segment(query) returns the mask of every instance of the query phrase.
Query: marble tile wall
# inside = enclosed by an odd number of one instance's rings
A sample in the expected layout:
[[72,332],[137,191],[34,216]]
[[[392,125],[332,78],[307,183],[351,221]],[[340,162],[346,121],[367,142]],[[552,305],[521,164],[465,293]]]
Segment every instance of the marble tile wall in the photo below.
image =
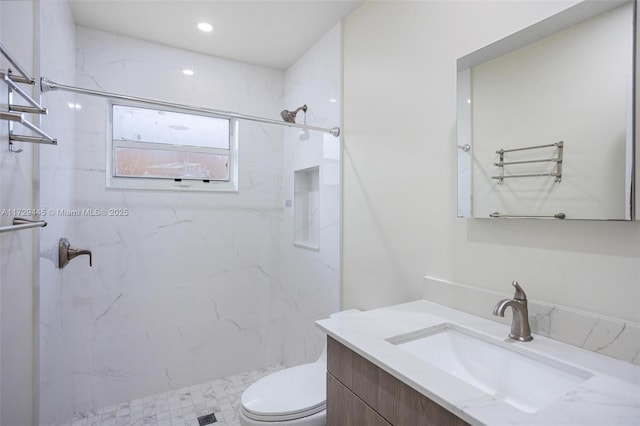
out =
[[[241,121],[239,133],[239,191],[235,193],[181,193],[161,191],[111,190],[105,189],[107,106],[105,99],[54,91],[44,96],[51,113],[44,125],[61,140],[58,149],[42,151],[40,158],[44,182],[40,205],[52,210],[51,227],[42,235],[40,252],[42,299],[40,306],[40,417],[48,420],[42,424],[63,424],[72,412],[80,413],[282,362],[294,365],[318,357],[324,339],[312,322],[338,310],[340,140],[313,132],[302,139],[296,130]],[[286,72],[206,56],[73,25],[65,2],[47,2],[42,9],[43,75],[58,83],[278,119],[281,110],[299,102],[309,102],[308,124],[333,127],[340,124],[340,29],[338,25]],[[293,247],[293,211],[284,200],[293,198],[293,170],[319,164],[321,216],[318,252]],[[75,247],[92,249],[94,265],[89,267],[87,257],[79,257],[60,271],[55,266],[57,240],[64,235]],[[126,209],[126,216],[66,214],[62,211],[80,212],[85,209]],[[180,72],[187,67],[196,71],[190,78]]]
[[[106,100],[77,95],[76,133],[74,208],[127,209],[127,216],[74,217],[72,244],[93,250],[94,266],[90,269],[86,258],[79,258],[65,268],[73,297],[73,309],[75,411],[84,411],[281,362],[283,343],[283,315],[279,308],[279,235],[282,218],[282,128],[241,121],[239,133],[239,193],[186,193],[105,189],[105,158]],[[277,118],[282,106],[283,72],[206,56],[80,27],[77,31],[76,84],[82,87],[268,117]],[[193,77],[182,75],[182,68],[194,69]]]
[[[284,135],[283,193],[286,198],[283,221],[280,228],[282,261],[280,284],[283,296],[279,308],[285,317],[286,345],[283,351],[285,365],[294,365],[314,360],[319,356],[325,340],[323,335],[314,326],[314,320],[325,318],[340,308],[339,258],[340,230],[340,139],[327,134],[313,131],[308,134],[294,128],[286,128]],[[292,110],[305,104],[309,107],[306,116],[307,124],[329,128],[340,126],[341,92],[341,24],[337,24],[287,71],[284,82],[284,105],[287,110]],[[294,199],[294,171],[311,168],[319,166],[319,236],[317,250],[294,246],[294,207],[286,201]],[[304,123],[304,114],[300,111],[297,115],[297,123]]]
[[[595,314],[535,300],[534,291],[527,291],[526,283],[520,283],[527,294],[530,323],[532,332],[588,350],[640,365],[640,324],[615,318]],[[492,315],[493,308],[499,300],[513,297],[512,287],[506,284],[504,293],[491,291],[432,277],[424,277],[423,286],[423,299],[507,324],[511,324],[511,314],[509,309],[503,319]]]
[[[5,425],[31,424],[34,419],[32,412],[33,400],[37,391],[33,386],[34,319],[32,306],[38,301],[34,286],[34,277],[31,272],[36,264],[33,258],[37,229],[16,231],[0,234],[0,424]],[[16,149],[23,149],[22,154],[8,152],[8,122],[0,119],[0,206],[3,212],[0,218],[0,226],[11,225],[15,216],[31,218],[29,210],[35,208],[34,199],[37,195],[37,189],[34,185],[34,145],[26,143],[16,144]],[[33,75],[38,63],[34,59],[33,50],[35,33],[34,28],[35,6],[29,1],[17,2],[0,2],[0,41],[29,74]],[[6,111],[8,107],[8,93],[6,84],[0,83],[0,110]],[[15,134],[32,134],[19,124],[14,124]],[[11,64],[0,54],[0,69],[12,68]],[[32,88],[27,85],[21,85],[24,90],[33,96]],[[35,121],[31,114],[25,114],[26,119]],[[24,104],[17,96],[13,102]]]
[[[39,302],[37,306],[39,317],[38,327],[40,335],[38,353],[39,414],[40,424],[55,424],[67,417],[74,408],[74,345],[73,308],[75,297],[71,280],[73,269],[58,269],[58,242],[61,237],[73,238],[74,218],[58,214],[58,209],[71,209],[75,206],[74,193],[76,176],[75,167],[76,142],[75,137],[75,95],[63,92],[49,92],[42,95],[43,105],[49,109],[49,115],[42,117],[42,128],[59,141],[58,146],[40,146],[39,151],[39,166],[40,180],[39,207],[47,212],[48,225],[40,230],[39,267]],[[51,80],[73,84],[75,80],[75,24],[66,2],[40,2],[40,26],[41,74]]]

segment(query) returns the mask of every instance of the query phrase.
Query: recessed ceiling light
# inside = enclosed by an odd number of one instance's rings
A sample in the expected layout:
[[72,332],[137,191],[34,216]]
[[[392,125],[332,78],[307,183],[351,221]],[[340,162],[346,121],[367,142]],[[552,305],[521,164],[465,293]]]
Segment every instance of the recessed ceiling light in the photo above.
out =
[[184,75],[190,76],[194,75],[194,71],[190,69],[183,69],[182,72]]
[[336,103],[337,101],[337,99],[335,98],[330,98],[328,101],[331,103]]
[[204,32],[209,32],[213,31],[213,26],[210,24],[206,22],[201,22],[197,24],[198,29]]

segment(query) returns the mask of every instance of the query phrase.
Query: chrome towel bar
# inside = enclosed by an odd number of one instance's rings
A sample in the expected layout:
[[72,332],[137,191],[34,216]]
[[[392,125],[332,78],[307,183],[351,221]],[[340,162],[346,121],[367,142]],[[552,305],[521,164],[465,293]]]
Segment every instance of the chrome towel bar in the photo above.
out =
[[10,133],[9,138],[10,141],[16,141],[57,145],[57,140],[53,138],[36,126],[27,120],[19,113],[8,111],[0,111],[0,120],[8,120],[13,122],[17,122],[40,136],[40,137],[21,135]]
[[[496,166],[500,168],[500,175],[490,177],[496,180],[498,180],[499,185],[503,183],[504,179],[509,178],[545,177],[555,177],[555,182],[561,182],[562,174],[563,151],[564,145],[563,140],[556,143],[511,149],[501,149],[496,151],[499,156],[499,162],[492,163]],[[505,153],[528,150],[546,148],[550,147],[554,147],[557,148],[556,157],[547,159],[539,159],[512,161],[505,161],[504,155]],[[556,163],[555,172],[543,173],[513,174],[509,175],[505,175],[505,166],[512,165],[518,165],[534,163],[548,163],[550,162]]]
[[35,81],[18,62],[0,42],[0,52],[14,67],[21,75],[20,77],[16,76],[10,76],[11,79],[17,82],[22,83],[34,85]]
[[2,233],[26,229],[38,227],[43,227],[47,226],[47,221],[36,221],[17,217],[13,219],[13,225],[8,226],[0,227],[0,233]]
[[495,212],[488,215],[492,218],[546,218],[565,219],[567,214],[563,213],[557,213],[553,215],[510,215],[500,214],[499,212]]
[[503,153],[519,151],[526,150],[537,149],[549,147],[560,147],[564,146],[562,141],[556,143],[550,144],[541,145],[526,147],[511,149],[506,149],[508,150],[501,149],[497,151],[495,152],[499,154]]
[[531,163],[552,162],[556,162],[562,161],[557,158],[553,158],[549,159],[529,160],[518,161],[502,162],[498,163],[494,163],[494,166],[501,167],[505,166],[505,165],[526,164]]
[[[23,150],[14,148],[13,141],[57,145],[57,140],[23,117],[22,113],[33,114],[47,114],[47,109],[43,107],[16,83],[34,85],[35,81],[2,44],[0,42],[0,54],[2,54],[20,75],[12,74],[12,69],[4,70],[0,70],[0,76],[2,80],[8,87],[8,111],[0,111],[0,119],[5,120],[9,120],[9,151],[15,153],[23,152]],[[39,136],[34,136],[14,134],[12,122],[17,122]],[[29,105],[19,105],[12,102],[13,92],[21,96]]]
[[[20,95],[26,102],[33,106],[33,112],[41,114],[46,114],[47,112],[46,108],[44,108],[37,102],[11,79],[8,73],[4,71],[0,71],[3,81],[14,91]],[[10,111],[13,105],[9,105]]]
[[490,178],[495,179],[502,180],[507,178],[511,178],[532,177],[550,177],[548,176],[556,177],[557,179],[561,177],[561,174],[555,173],[543,173],[539,174],[527,174],[511,175],[497,176],[493,176]]

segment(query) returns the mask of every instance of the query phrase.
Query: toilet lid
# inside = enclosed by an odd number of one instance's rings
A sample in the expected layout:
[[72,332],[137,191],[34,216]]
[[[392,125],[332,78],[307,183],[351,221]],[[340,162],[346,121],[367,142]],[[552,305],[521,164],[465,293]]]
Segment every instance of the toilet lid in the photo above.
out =
[[326,365],[322,363],[310,363],[278,371],[259,380],[247,388],[241,398],[243,412],[247,417],[257,420],[289,420],[304,417],[324,410],[326,405]]

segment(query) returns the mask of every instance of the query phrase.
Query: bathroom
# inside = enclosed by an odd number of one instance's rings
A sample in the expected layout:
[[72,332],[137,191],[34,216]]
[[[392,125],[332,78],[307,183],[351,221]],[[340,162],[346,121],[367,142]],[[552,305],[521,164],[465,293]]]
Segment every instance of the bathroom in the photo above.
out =
[[[457,194],[456,59],[572,6],[576,1],[518,1],[343,2],[340,10],[324,11],[336,20],[290,62],[265,66],[232,57],[215,57],[132,36],[119,36],[97,25],[77,24],[68,1],[0,2],[0,40],[29,72],[62,84],[280,120],[280,111],[308,104],[308,113],[297,112],[297,122],[325,128],[340,126],[340,138],[325,133],[240,120],[238,193],[105,189],[107,105],[106,99],[53,90],[40,96],[49,113],[42,117],[41,128],[59,141],[57,146],[15,143],[22,153],[0,151],[2,209],[53,208],[47,227],[1,234],[1,386],[0,425],[64,424],[79,413],[272,366],[292,366],[316,359],[325,339],[314,323],[344,309],[368,310],[423,299],[426,286],[437,287],[443,304],[465,291],[491,294],[493,303],[511,291],[510,283],[517,278],[531,299],[590,316],[594,323],[614,325],[581,335],[570,343],[639,365],[640,279],[640,226],[634,221],[469,220],[456,217]],[[321,218],[317,240],[309,244],[295,240],[294,171],[314,171],[319,169]],[[58,239],[66,236],[74,246],[92,250],[93,266],[81,255],[61,270],[56,263]],[[59,214],[59,210],[104,209],[122,211],[122,216],[78,216]],[[468,305],[456,308],[490,313],[493,307],[470,295]],[[565,330],[564,325],[550,326],[550,316],[540,318],[538,329]],[[220,31],[215,22],[212,34],[199,34],[192,17],[194,36],[215,37]],[[6,122],[2,120],[2,138],[8,146]],[[155,2],[131,2],[131,6],[150,7]],[[630,342],[610,344],[631,333]],[[149,19],[161,19],[157,12],[147,11]],[[259,2],[267,15],[271,2]],[[2,227],[14,216],[3,216]],[[295,31],[282,36],[296,39]]]

